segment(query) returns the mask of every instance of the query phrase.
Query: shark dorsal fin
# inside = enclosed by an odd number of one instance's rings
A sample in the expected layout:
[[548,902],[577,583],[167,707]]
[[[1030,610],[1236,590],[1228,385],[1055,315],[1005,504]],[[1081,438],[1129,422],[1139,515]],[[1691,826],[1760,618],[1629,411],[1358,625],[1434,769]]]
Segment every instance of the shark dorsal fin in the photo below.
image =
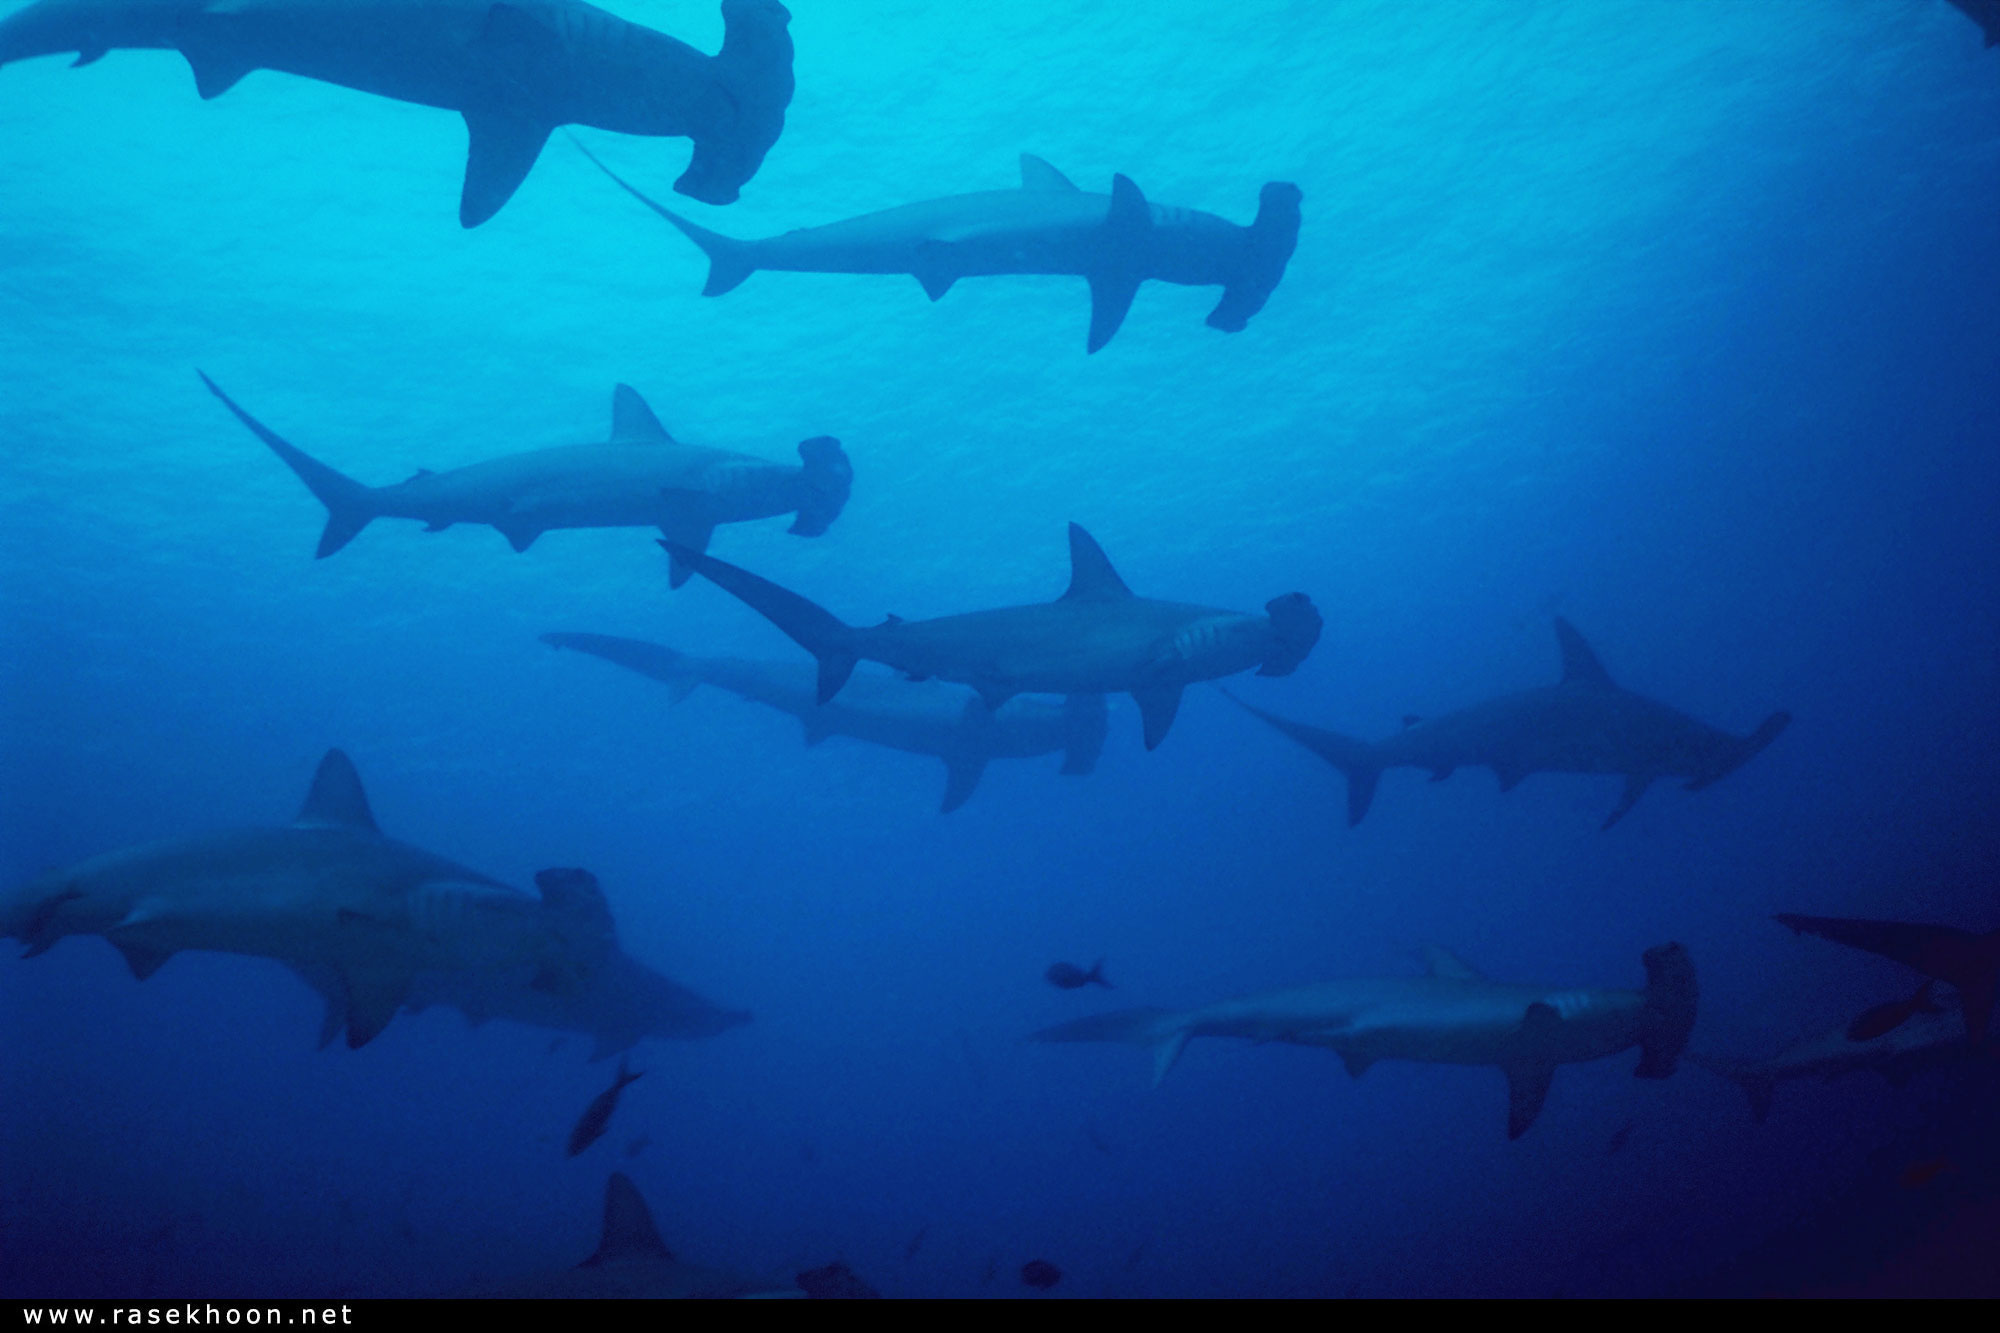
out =
[[1478,981],[1485,980],[1483,975],[1452,952],[1435,945],[1424,945],[1421,951],[1428,975],[1432,977],[1466,981]]
[[1554,622],[1562,657],[1562,683],[1586,683],[1611,686],[1613,682],[1588,644],[1577,630],[1565,619],[1557,617]]
[[611,442],[635,444],[671,444],[675,442],[642,397],[629,385],[619,384],[614,388]]
[[1062,600],[1113,600],[1132,598],[1133,594],[1118,575],[1098,543],[1079,525],[1070,523],[1069,536],[1072,564],[1072,578]]
[[1035,155],[1024,153],[1019,156],[1023,190],[1032,191],[1078,193],[1079,188],[1062,173],[1045,160]]
[[358,774],[351,761],[344,752],[336,748],[328,751],[321,761],[306,798],[294,823],[300,825],[349,829],[379,833]]
[[671,1261],[673,1256],[658,1234],[645,1201],[629,1178],[621,1173],[613,1173],[607,1184],[603,1233],[597,1251],[579,1267],[588,1267],[625,1259],[642,1258]]

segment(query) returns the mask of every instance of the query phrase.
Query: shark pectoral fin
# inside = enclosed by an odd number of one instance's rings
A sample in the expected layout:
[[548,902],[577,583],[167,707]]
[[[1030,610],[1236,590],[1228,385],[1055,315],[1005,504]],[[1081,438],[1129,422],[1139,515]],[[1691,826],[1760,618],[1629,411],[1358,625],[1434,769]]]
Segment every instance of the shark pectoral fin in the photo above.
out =
[[103,58],[107,53],[109,48],[101,46],[87,46],[79,48],[76,58],[69,68],[81,68],[95,63]]
[[469,229],[484,222],[504,206],[532,168],[556,122],[538,111],[538,102],[559,85],[566,72],[566,44],[563,36],[528,10],[512,4],[496,3],[487,10],[485,23],[469,54],[473,57],[468,103],[463,110],[469,137],[468,161],[461,201],[461,224]]
[[1374,1062],[1374,1057],[1352,1052],[1341,1052],[1340,1057],[1347,1073],[1352,1077],[1357,1078],[1364,1074]]
[[704,553],[713,537],[715,524],[677,523],[661,525],[660,530],[673,545],[669,548],[670,562],[669,581],[671,589],[679,589],[696,573],[693,564],[684,556],[676,551],[676,547],[697,554]]
[[1177,1061],[1186,1046],[1190,1033],[1186,1027],[1177,1027],[1157,1041],[1155,1045],[1152,1087],[1157,1088]]
[[392,964],[354,964],[342,968],[341,977],[346,1003],[347,1045],[355,1050],[369,1042],[384,1029],[407,998],[413,974],[409,968]]
[[455,525],[456,520],[446,519],[435,519],[426,523],[422,531],[426,533],[437,533],[445,531]]
[[933,241],[920,246],[917,259],[912,271],[930,300],[934,302],[942,298],[955,283],[959,276],[950,263],[948,247]]
[[113,941],[114,945],[124,958],[136,980],[144,981],[156,972],[173,954],[173,950]]
[[543,529],[526,520],[510,520],[496,521],[492,525],[505,538],[516,553],[525,553],[542,534]]
[[[1511,762],[1500,762],[1492,765],[1498,784],[1499,790],[1503,793],[1509,792],[1521,782],[1526,775],[1526,768]],[[1451,775],[1451,770],[1445,770],[1440,773],[1433,773],[1432,781],[1441,781]]]
[[1138,273],[1118,270],[1090,274],[1088,279],[1092,305],[1086,349],[1088,354],[1093,354],[1109,342],[1119,329],[1135,297],[1142,278]]
[[1601,829],[1607,830],[1620,821],[1634,806],[1643,795],[1654,779],[1651,774],[1632,774],[1627,776],[1625,788],[1617,805],[1603,823]]
[[1556,1063],[1536,1054],[1536,1048],[1547,1046],[1561,1029],[1561,1017],[1554,1007],[1539,1001],[1529,1005],[1516,1039],[1523,1052],[1503,1067],[1509,1090],[1508,1138],[1518,1140],[1528,1129],[1542,1110],[1552,1079]]
[[988,758],[984,753],[952,755],[945,760],[947,770],[946,785],[939,813],[950,813],[962,807],[973,793],[987,766]]
[[[553,127],[511,110],[484,106],[463,111],[468,131],[468,161],[462,189],[460,218],[463,228],[474,228],[493,216],[511,198],[535,163]],[[496,6],[496,11],[510,7]]]
[[1183,691],[1179,685],[1132,691],[1132,696],[1141,710],[1145,748],[1150,751],[1158,747],[1171,727],[1177,713]]
[[[195,80],[199,97],[204,100],[211,100],[225,93],[256,67],[254,59],[222,45],[184,43],[180,48],[189,65]],[[79,55],[79,64],[91,63]],[[95,59],[104,53],[100,50],[90,58]]]
[[809,748],[819,745],[834,733],[831,725],[826,717],[823,709],[817,709],[801,716],[804,744]]

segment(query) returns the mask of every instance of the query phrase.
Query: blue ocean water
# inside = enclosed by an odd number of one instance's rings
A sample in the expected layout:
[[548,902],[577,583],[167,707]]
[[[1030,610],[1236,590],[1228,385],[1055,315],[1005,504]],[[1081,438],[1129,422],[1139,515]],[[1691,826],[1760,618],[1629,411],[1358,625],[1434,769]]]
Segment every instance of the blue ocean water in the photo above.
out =
[[[435,1009],[401,1016],[363,1050],[314,1050],[319,999],[270,960],[187,953],[142,984],[95,938],[0,968],[0,1291],[20,1295],[424,1295],[578,1261],[594,1247],[608,1170],[628,1171],[675,1249],[701,1261],[767,1272],[843,1259],[889,1295],[1014,1295],[1026,1259],[1060,1266],[1059,1296],[1575,1295],[1827,1289],[1910,1268],[1909,1244],[1992,1216],[1991,1077],[1788,1084],[1762,1126],[1730,1085],[1688,1065],[1667,1082],[1634,1081],[1630,1056],[1562,1068],[1533,1132],[1510,1144],[1495,1070],[1385,1062],[1354,1080],[1324,1051],[1198,1041],[1157,1091],[1139,1049],[1027,1044],[1027,1032],[1117,1004],[1183,1005],[1334,977],[1399,974],[1432,942],[1505,979],[1637,987],[1644,948],[1678,939],[1700,968],[1699,1050],[1761,1056],[1908,989],[1900,968],[1772,925],[1780,910],[1993,924],[2000,764],[2000,461],[2000,54],[1945,0],[1338,0],[974,6],[796,0],[797,89],[783,136],[735,206],[684,210],[730,235],[763,235],[934,195],[1011,187],[1024,150],[1097,190],[1122,171],[1154,198],[1248,221],[1267,179],[1301,186],[1305,224],[1283,285],[1241,334],[1202,328],[1214,292],[1147,284],[1114,342],[1085,357],[1086,292],[1074,278],[967,279],[933,305],[909,279],[772,274],[703,300],[703,257],[558,139],[501,214],[472,232],[456,224],[465,131],[450,114],[268,72],[203,103],[175,53],[119,51],[80,71],[49,58],[0,70],[0,883],[150,838],[289,819],[326,747],[353,755],[384,830],[519,884],[545,865],[587,865],[603,879],[627,951],[755,1022],[707,1041],[645,1044],[607,1144],[567,1161],[568,1126],[610,1077],[580,1040]],[[1095,774],[1059,779],[1055,759],[994,764],[965,809],[939,817],[937,764],[845,741],[804,748],[795,722],[708,690],[676,706],[660,685],[536,642],[551,629],[623,634],[695,651],[804,660],[773,628],[705,582],[668,592],[664,559],[638,531],[555,532],[518,556],[493,531],[384,522],[315,562],[321,507],[202,390],[196,366],[300,445],[369,483],[603,433],[614,382],[636,385],[677,435],[781,458],[808,435],[839,435],[857,471],[852,501],[826,537],[801,542],[774,521],[723,528],[713,549],[862,623],[1053,598],[1068,579],[1064,524],[1084,523],[1140,593],[1246,610],[1301,588],[1327,617],[1320,646],[1293,677],[1236,684],[1264,707],[1364,736],[1557,676],[1553,615],[1578,624],[1620,683],[1739,733],[1778,707],[1797,719],[1775,746],[1707,792],[1662,784],[1607,833],[1616,779],[1387,776],[1367,822],[1347,829],[1340,774],[1199,688],[1155,753],[1122,696]],[[582,132],[610,166],[664,197],[687,144]],[[707,0],[647,0],[608,8],[713,51],[722,22]],[[1116,993],[1055,991],[1042,969],[1103,955]],[[1954,1169],[1913,1190],[1897,1173],[1942,1154]]]

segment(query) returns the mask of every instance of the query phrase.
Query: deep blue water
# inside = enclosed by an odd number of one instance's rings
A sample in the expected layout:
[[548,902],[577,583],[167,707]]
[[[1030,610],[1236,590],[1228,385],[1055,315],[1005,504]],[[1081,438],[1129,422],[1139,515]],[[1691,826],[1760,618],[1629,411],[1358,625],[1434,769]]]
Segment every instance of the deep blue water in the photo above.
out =
[[[1786,1084],[1766,1125],[1706,1072],[1636,1082],[1629,1056],[1563,1068],[1533,1132],[1510,1144],[1495,1071],[1386,1062],[1354,1081],[1323,1051],[1198,1041],[1156,1092],[1138,1049],[1026,1044],[1027,1032],[1116,1003],[1182,1005],[1333,977],[1396,974],[1434,942],[1507,979],[1637,987],[1642,949],[1679,939],[1701,970],[1696,1050],[1764,1055],[1908,989],[1902,969],[1772,925],[1778,910],[1993,924],[1999,783],[2000,57],[1945,0],[1251,0],[983,6],[796,0],[797,90],[783,136],[736,206],[687,211],[731,235],[762,235],[927,196],[1010,186],[1025,149],[1095,190],[1123,171],[1155,198],[1248,221],[1264,180],[1298,182],[1306,220],[1284,283],[1242,334],[1202,328],[1214,292],[1148,284],[1112,345],[1085,358],[1086,293],[1074,278],[968,279],[934,305],[908,279],[767,274],[705,301],[701,255],[556,140],[510,205],[474,232],[456,225],[464,130],[449,114],[267,72],[204,104],[172,52],[8,65],[0,93],[0,882],[154,837],[288,819],[327,746],[354,756],[384,830],[519,884],[547,864],[596,870],[630,952],[755,1022],[705,1042],[647,1043],[607,1144],[566,1161],[563,1136],[610,1074],[578,1040],[434,1010],[400,1017],[364,1050],[314,1050],[319,1001],[273,961],[188,953],[143,984],[96,938],[0,969],[0,1291],[21,1295],[422,1295],[589,1254],[608,1170],[628,1169],[678,1250],[745,1270],[846,1260],[889,1295],[1015,1294],[1024,1259],[1060,1265],[1059,1295],[1623,1294],[1819,1289],[1912,1262],[1892,1252],[1992,1205],[1991,1076]],[[806,750],[794,722],[707,690],[676,707],[658,684],[536,643],[545,630],[591,630],[746,656],[804,657],[742,605],[699,581],[673,594],[645,532],[555,532],[518,557],[490,530],[383,523],[316,563],[320,506],[201,389],[197,365],[300,444],[368,482],[603,433],[614,381],[637,385],[677,434],[781,458],[807,435],[838,434],[856,465],[854,499],[826,537],[800,542],[775,521],[724,528],[713,549],[864,622],[1053,598],[1067,580],[1064,523],[1083,522],[1138,592],[1246,610],[1302,588],[1327,617],[1319,648],[1293,677],[1236,684],[1269,708],[1362,735],[1556,677],[1552,614],[1577,623],[1619,682],[1740,733],[1778,707],[1797,719],[1771,750],[1704,793],[1661,784],[1608,833],[1615,778],[1388,775],[1366,823],[1346,828],[1340,775],[1199,688],[1156,753],[1122,697],[1096,774],[1058,779],[1055,759],[995,764],[965,809],[940,818],[935,763],[839,740]],[[585,134],[612,166],[664,193],[686,142]],[[721,22],[707,0],[646,0],[613,10],[713,50]],[[1054,991],[1042,969],[1103,954],[1117,993]],[[1905,1163],[1945,1154],[1955,1168],[1917,1190],[1895,1183]]]

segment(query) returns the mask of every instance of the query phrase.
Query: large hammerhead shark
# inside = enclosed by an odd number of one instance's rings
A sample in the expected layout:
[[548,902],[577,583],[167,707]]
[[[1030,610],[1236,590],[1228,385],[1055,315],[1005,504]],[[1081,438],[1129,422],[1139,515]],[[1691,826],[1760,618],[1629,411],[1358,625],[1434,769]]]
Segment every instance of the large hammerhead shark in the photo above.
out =
[[1191,1010],[1133,1009],[1081,1019],[1034,1033],[1031,1039],[1046,1042],[1126,1042],[1153,1047],[1156,1088],[1193,1036],[1285,1042],[1334,1050],[1355,1078],[1380,1059],[1497,1066],[1506,1074],[1509,1092],[1508,1137],[1518,1139],[1541,1111],[1557,1064],[1601,1059],[1636,1045],[1642,1050],[1636,1076],[1663,1079],[1673,1072],[1696,1019],[1697,989],[1693,965],[1683,945],[1667,944],[1645,951],[1648,984],[1643,991],[1557,988],[1492,981],[1444,950],[1431,949],[1426,976],[1343,980],[1230,1000]]
[[1504,793],[1534,771],[1619,775],[1627,780],[1622,798],[1601,827],[1616,825],[1656,779],[1685,777],[1687,790],[1700,790],[1728,775],[1772,742],[1792,720],[1787,712],[1775,712],[1747,737],[1733,736],[1616,685],[1580,634],[1565,619],[1555,619],[1564,672],[1559,684],[1509,695],[1431,719],[1412,718],[1401,733],[1374,743],[1289,720],[1238,700],[1239,705],[1342,770],[1348,780],[1348,824],[1357,825],[1369,810],[1381,772],[1394,766],[1427,769],[1438,782],[1460,767],[1484,766],[1493,769]]
[[1013,699],[996,712],[989,712],[982,701],[941,682],[913,683],[881,675],[851,679],[836,700],[818,703],[813,670],[808,664],[691,656],[660,644],[612,636],[576,633],[543,634],[544,642],[594,655],[668,684],[676,703],[699,685],[709,685],[799,718],[808,746],[832,736],[845,736],[897,750],[936,757],[945,763],[947,776],[941,811],[950,814],[970,798],[991,759],[1063,754],[1062,774],[1083,775],[1092,772],[1106,736],[1106,708],[1102,695],[1070,695],[1061,705],[1030,698]]
[[[401,483],[376,488],[359,483],[303,452],[244,410],[202,373],[203,384],[286,464],[329,511],[316,554],[322,559],[338,551],[378,516],[419,520],[433,533],[463,522],[491,525],[520,553],[551,528],[656,527],[685,548],[704,551],[717,525],[794,513],[793,534],[821,536],[841,512],[851,492],[852,467],[838,440],[817,436],[798,445],[802,465],[794,467],[727,450],[683,443],[670,436],[635,389],[615,386],[610,440],[603,443],[567,445],[504,456],[437,474],[425,468]],[[671,587],[680,587],[692,572],[678,560],[670,571]]]
[[1151,204],[1127,176],[1115,175],[1110,196],[1085,193],[1046,161],[1024,153],[1021,160],[1022,187],[924,201],[764,239],[736,239],[710,231],[672,212],[603,166],[614,181],[697,243],[712,263],[703,296],[723,295],[757,271],[913,275],[934,302],[965,277],[1028,274],[1081,276],[1089,282],[1092,307],[1086,350],[1094,354],[1115,335],[1144,279],[1194,286],[1222,285],[1224,294],[1205,321],[1210,327],[1236,333],[1261,309],[1283,276],[1299,232],[1301,193],[1296,185],[1276,181],[1263,185],[1257,217],[1246,227],[1198,210]]
[[555,990],[574,988],[598,961],[609,942],[596,912],[567,913],[560,885],[538,899],[448,859],[381,835],[352,763],[342,751],[326,753],[296,820],[288,826],[238,829],[113,851],[48,874],[0,899],[0,933],[23,941],[31,958],[70,934],[101,934],[121,951],[135,976],[143,981],[180,950],[209,950],[275,958],[311,976],[335,977],[343,994],[348,1046],[363,1046],[385,1027],[408,996],[416,972],[485,967],[521,968],[536,984]]
[[872,628],[851,627],[811,601],[737,566],[663,542],[670,554],[762,614],[819,660],[816,699],[832,701],[861,659],[881,662],[917,680],[937,678],[970,685],[994,712],[1017,694],[1131,694],[1141,711],[1146,749],[1156,748],[1172,725],[1185,685],[1257,668],[1260,675],[1280,676],[1292,673],[1316,645],[1323,620],[1305,593],[1294,592],[1269,601],[1263,616],[1138,597],[1124,584],[1095,540],[1074,522],[1069,527],[1072,573],[1068,591],[1055,601],[910,622],[895,616]]
[[176,49],[187,58],[202,99],[218,97],[255,69],[274,69],[398,100],[461,112],[470,138],[460,209],[461,224],[472,228],[496,214],[525,179],[551,131],[564,124],[582,124],[635,135],[690,137],[695,147],[676,190],[711,205],[732,203],[779,136],[794,87],[788,10],[774,0],[722,0],[725,40],[715,57],[578,0],[104,0],[38,0],[0,20],[0,63],[74,51],[77,66],[94,63],[112,49]]

